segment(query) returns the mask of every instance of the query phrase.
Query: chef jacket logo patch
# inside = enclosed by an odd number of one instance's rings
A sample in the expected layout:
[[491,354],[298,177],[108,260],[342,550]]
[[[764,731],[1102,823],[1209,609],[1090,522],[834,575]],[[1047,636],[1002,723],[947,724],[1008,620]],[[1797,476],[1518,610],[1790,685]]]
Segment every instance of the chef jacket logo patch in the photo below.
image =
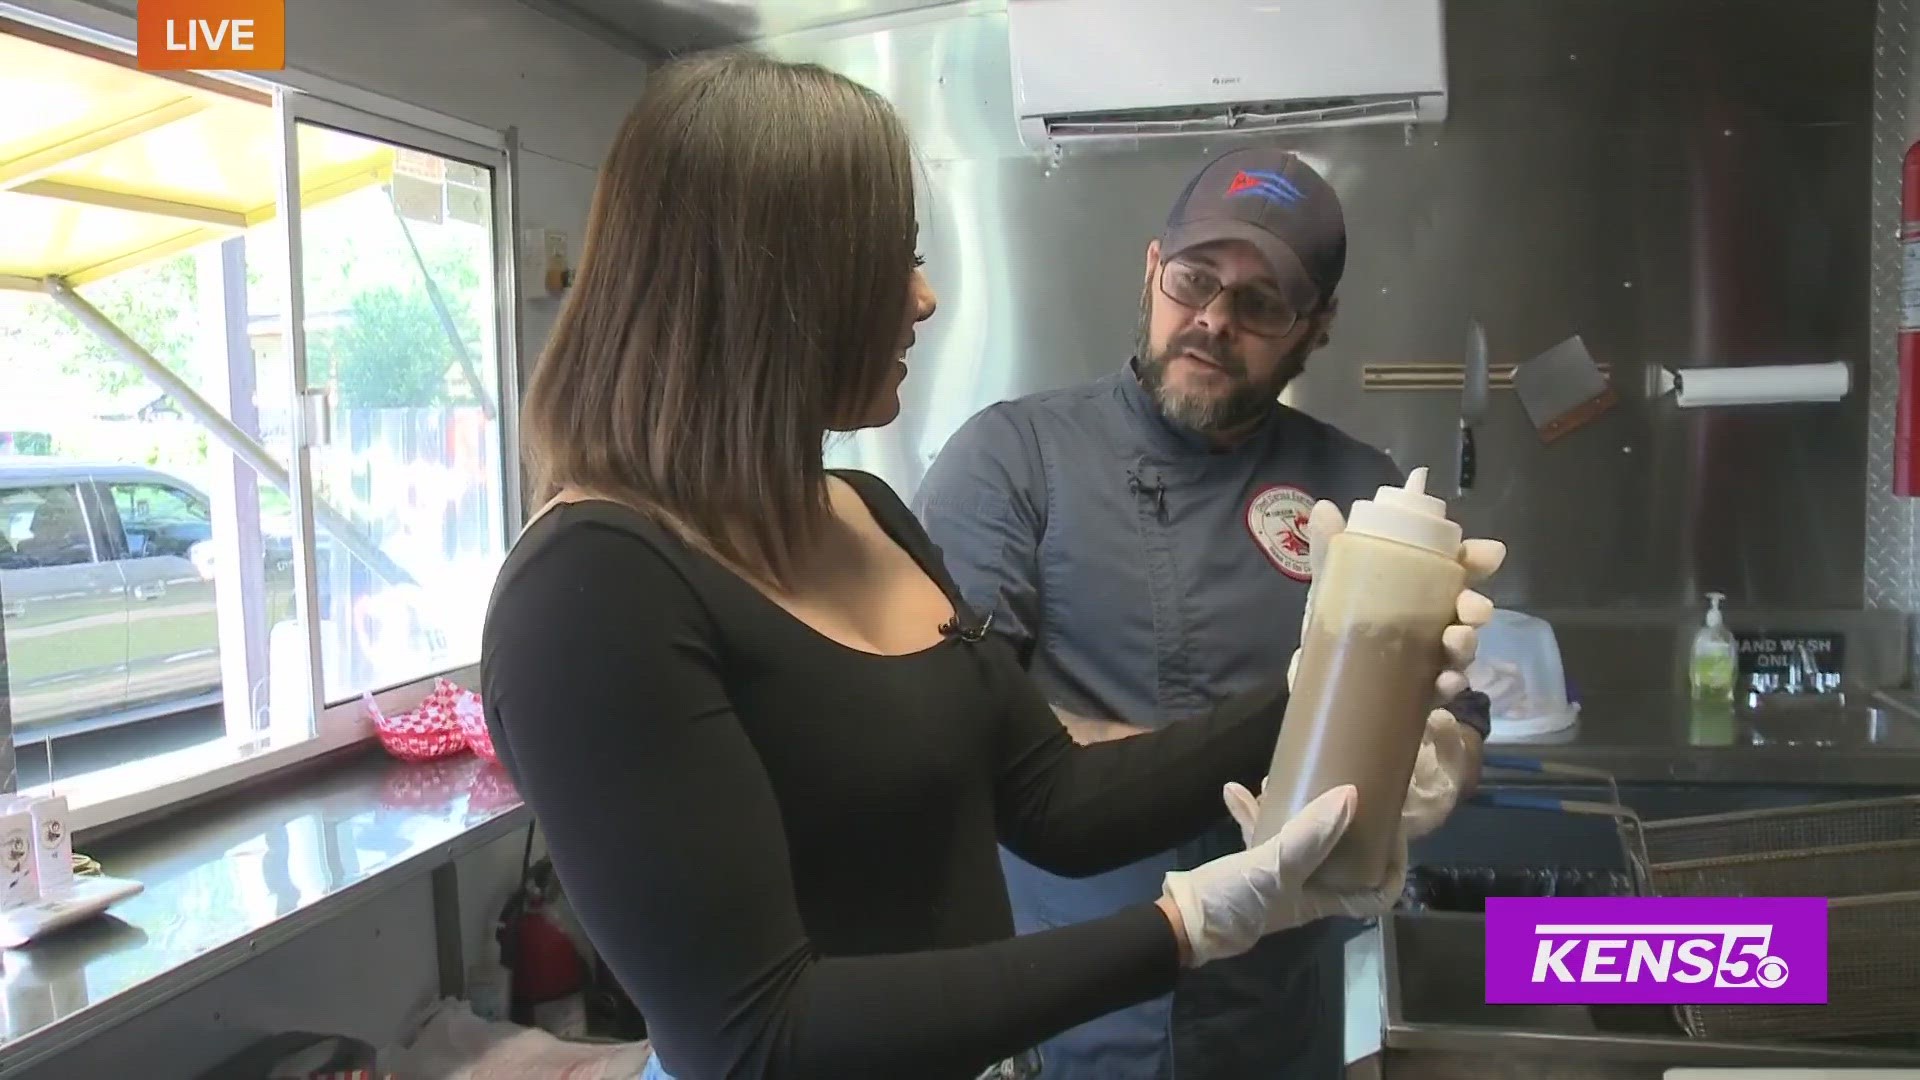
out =
[[1300,488],[1287,485],[1270,485],[1254,495],[1246,509],[1246,524],[1250,534],[1279,572],[1297,581],[1308,582],[1311,578],[1310,547],[1307,532],[1307,524],[1316,500]]

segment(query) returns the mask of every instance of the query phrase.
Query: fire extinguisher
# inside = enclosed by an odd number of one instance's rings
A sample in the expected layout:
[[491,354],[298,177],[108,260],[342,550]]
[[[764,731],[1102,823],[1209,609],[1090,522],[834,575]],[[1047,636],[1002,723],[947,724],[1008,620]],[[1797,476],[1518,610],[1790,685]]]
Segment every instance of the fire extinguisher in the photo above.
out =
[[536,1024],[538,1007],[579,992],[584,988],[588,972],[571,939],[557,922],[544,896],[534,895],[526,898],[524,907],[510,916],[502,937],[512,950],[507,959],[511,971],[510,994],[510,1014],[517,1023]]
[[1899,377],[1893,467],[1893,487],[1895,496],[1908,497],[1920,495],[1920,446],[1915,443],[1915,428],[1920,425],[1920,142],[1915,142],[1904,156],[1902,180],[1902,221],[1900,237],[1902,256],[1901,318],[1898,336]]
[[[500,913],[495,928],[500,964],[507,970],[506,1015],[516,1024],[545,1026],[540,1015],[550,1003],[565,1005],[567,999],[583,991],[587,978],[586,965],[569,934],[561,926],[554,908],[562,893],[550,860],[533,861],[533,829],[530,825],[523,853],[520,882]],[[489,986],[489,1010],[500,1008],[496,988]]]

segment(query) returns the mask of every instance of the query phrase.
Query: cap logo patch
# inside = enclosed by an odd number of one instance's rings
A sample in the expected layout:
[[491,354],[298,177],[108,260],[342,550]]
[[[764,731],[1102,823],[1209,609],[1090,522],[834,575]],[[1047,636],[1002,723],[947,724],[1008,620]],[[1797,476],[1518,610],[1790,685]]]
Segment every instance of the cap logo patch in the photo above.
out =
[[1253,195],[1274,203],[1292,204],[1301,201],[1305,196],[1299,188],[1279,172],[1270,170],[1239,170],[1230,182],[1225,193],[1229,196]]

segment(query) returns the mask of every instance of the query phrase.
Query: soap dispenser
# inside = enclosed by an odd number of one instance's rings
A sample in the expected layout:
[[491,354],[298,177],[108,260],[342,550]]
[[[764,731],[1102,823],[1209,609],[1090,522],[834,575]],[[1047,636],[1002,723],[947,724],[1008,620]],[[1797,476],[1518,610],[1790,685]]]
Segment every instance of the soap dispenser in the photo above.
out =
[[1734,703],[1734,686],[1737,674],[1737,646],[1734,636],[1725,626],[1721,604],[1726,595],[1717,592],[1707,594],[1710,604],[1704,624],[1694,635],[1689,666],[1689,672],[1692,695],[1696,705],[1731,709]]

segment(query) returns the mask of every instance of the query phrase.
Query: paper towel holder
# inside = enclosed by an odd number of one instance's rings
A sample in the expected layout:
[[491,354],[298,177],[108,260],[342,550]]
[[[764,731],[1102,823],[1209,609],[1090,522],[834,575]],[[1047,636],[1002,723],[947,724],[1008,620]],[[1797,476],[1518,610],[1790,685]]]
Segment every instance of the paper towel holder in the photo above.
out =
[[1851,365],[1843,360],[1823,363],[1684,368],[1658,367],[1655,397],[1673,396],[1676,405],[1682,408],[1723,407],[1789,404],[1831,404],[1842,400],[1852,391]]

